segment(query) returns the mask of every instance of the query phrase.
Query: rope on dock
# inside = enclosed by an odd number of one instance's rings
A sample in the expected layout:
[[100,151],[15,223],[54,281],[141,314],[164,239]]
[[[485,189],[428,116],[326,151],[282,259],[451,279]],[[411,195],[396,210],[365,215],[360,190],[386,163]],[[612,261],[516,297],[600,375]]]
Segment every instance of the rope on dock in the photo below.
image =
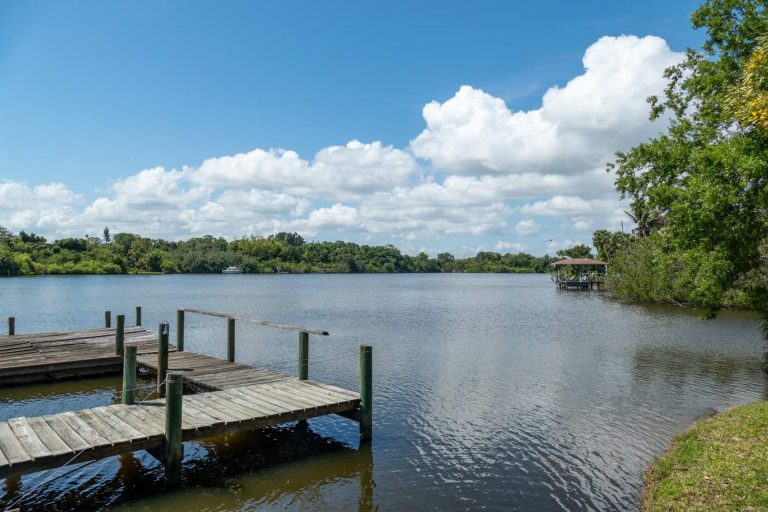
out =
[[[47,477],[38,484],[23,493],[14,501],[5,508],[4,512],[12,511],[15,505],[16,505],[33,492],[51,481],[58,476],[59,472],[69,465],[73,463],[78,457],[91,448],[89,445],[78,452],[66,462],[57,468]],[[151,398],[153,393],[150,393],[149,395],[135,405],[140,405]],[[155,386],[155,392],[167,382],[167,378],[159,384]],[[141,388],[145,388],[148,386],[141,386]]]

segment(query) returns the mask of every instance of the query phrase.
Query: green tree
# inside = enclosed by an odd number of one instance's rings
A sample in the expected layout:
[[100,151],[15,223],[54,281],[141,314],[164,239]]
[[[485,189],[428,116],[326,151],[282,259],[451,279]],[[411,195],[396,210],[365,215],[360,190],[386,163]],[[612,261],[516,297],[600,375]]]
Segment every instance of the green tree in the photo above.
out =
[[557,251],[557,256],[564,258],[594,258],[590,247],[581,243],[570,248]]
[[279,240],[284,242],[289,245],[296,246],[301,246],[305,244],[305,241],[302,236],[297,233],[280,232],[266,237],[271,240]]
[[0,246],[0,276],[8,277],[17,275],[21,272],[19,266],[11,250],[6,247]]
[[437,254],[437,263],[440,269],[444,272],[449,272],[453,270],[454,263],[456,258],[451,254],[447,252]]
[[[665,133],[624,153],[618,153],[616,162],[609,167],[617,172],[616,186],[622,197],[630,199],[632,210],[645,212],[650,218],[663,220],[649,231],[659,231],[666,240],[659,246],[675,253],[688,267],[686,271],[692,278],[688,301],[706,307],[713,313],[721,306],[727,292],[748,274],[759,268],[761,260],[760,246],[768,234],[768,172],[768,140],[765,130],[756,130],[739,124],[728,97],[740,86],[750,58],[757,49],[760,37],[768,32],[767,2],[763,0],[706,0],[692,15],[693,27],[705,29],[707,37],[700,51],[689,50],[684,61],[664,72],[669,82],[662,98],[650,98],[652,120],[668,116],[669,126]],[[749,294],[755,298],[763,294],[764,285],[755,280]]]
[[618,251],[629,245],[632,240],[632,236],[623,232],[610,232],[607,230],[599,230],[594,232],[593,237],[593,244],[597,251],[597,256],[599,260],[609,261],[615,257]]

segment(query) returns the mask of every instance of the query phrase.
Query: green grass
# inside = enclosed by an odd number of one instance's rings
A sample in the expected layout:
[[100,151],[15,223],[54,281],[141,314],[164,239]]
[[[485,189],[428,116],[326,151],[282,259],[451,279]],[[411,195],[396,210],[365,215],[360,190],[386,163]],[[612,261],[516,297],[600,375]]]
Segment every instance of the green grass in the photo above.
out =
[[699,421],[692,428],[675,438],[668,452],[656,460],[646,474],[646,486],[643,496],[642,511],[768,511],[768,402],[758,402],[739,407],[711,418]]

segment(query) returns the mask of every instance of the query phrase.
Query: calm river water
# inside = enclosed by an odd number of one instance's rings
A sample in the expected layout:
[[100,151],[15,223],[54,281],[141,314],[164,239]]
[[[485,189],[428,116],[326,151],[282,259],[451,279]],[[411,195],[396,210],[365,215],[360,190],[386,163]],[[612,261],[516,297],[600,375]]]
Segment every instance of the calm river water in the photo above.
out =
[[[638,504],[644,470],[673,437],[696,420],[737,405],[766,398],[766,379],[758,364],[763,348],[758,323],[743,314],[726,313],[709,322],[684,309],[624,305],[597,292],[558,292],[546,275],[464,275],[258,275],[50,277],[0,280],[0,316],[17,316],[17,333],[102,326],[104,309],[126,314],[131,325],[135,305],[143,306],[143,326],[153,328],[165,318],[173,324],[177,306],[198,307],[329,330],[332,336],[310,338],[310,378],[357,390],[359,343],[374,346],[374,439],[371,448],[358,449],[356,424],[337,416],[311,420],[307,431],[291,424],[258,432],[185,444],[184,489],[163,491],[162,468],[145,451],[68,467],[47,484],[45,471],[0,483],[0,508],[18,500],[23,510],[226,511],[273,510],[633,510]],[[118,377],[0,390],[0,420],[107,404],[117,401]],[[295,374],[298,342],[295,333],[238,325],[237,360]],[[187,350],[226,357],[226,322],[221,319],[187,315]]]

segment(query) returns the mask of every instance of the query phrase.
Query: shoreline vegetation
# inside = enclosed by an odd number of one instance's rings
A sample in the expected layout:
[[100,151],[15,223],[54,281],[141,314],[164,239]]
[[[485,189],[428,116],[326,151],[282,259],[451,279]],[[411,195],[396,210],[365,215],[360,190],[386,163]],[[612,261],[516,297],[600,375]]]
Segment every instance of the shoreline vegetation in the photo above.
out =
[[[49,242],[41,236],[23,231],[15,234],[0,226],[0,277],[39,275],[171,274],[182,273],[207,274],[222,272],[226,267],[237,266],[244,273],[398,273],[451,272],[538,273],[548,272],[550,263],[559,259],[548,256],[536,257],[526,253],[504,254],[487,251],[478,252],[475,257],[457,258],[446,252],[431,258],[424,252],[414,256],[404,255],[393,245],[371,246],[340,241],[332,242],[307,242],[297,233],[279,233],[265,237],[249,237],[230,242],[208,235],[177,242],[146,238],[130,233],[111,234],[106,227],[102,237],[67,238]],[[570,251],[558,251],[560,257],[566,257]]]
[[[684,59],[666,70],[667,87],[661,95],[649,98],[650,118],[668,121],[665,132],[618,155],[608,168],[616,174],[615,184],[621,198],[629,201],[629,215],[635,223],[632,237],[605,244],[613,253],[604,255],[612,265],[606,288],[619,298],[648,302],[661,302],[702,307],[710,319],[722,308],[737,306],[754,310],[762,322],[764,339],[768,340],[768,100],[768,4],[763,0],[705,0],[691,15],[692,27],[707,32],[700,49],[689,49]],[[700,422],[674,440],[668,453],[656,460],[647,473],[641,511],[768,510],[768,442],[768,402],[751,403]],[[768,351],[763,357],[763,369],[768,371]]]
[[674,439],[667,453],[656,459],[646,474],[646,485],[642,499],[641,512],[765,510],[768,506],[768,487],[765,482],[768,471],[768,443],[764,442],[768,435],[768,402],[758,402],[745,405],[697,422],[691,428]]

